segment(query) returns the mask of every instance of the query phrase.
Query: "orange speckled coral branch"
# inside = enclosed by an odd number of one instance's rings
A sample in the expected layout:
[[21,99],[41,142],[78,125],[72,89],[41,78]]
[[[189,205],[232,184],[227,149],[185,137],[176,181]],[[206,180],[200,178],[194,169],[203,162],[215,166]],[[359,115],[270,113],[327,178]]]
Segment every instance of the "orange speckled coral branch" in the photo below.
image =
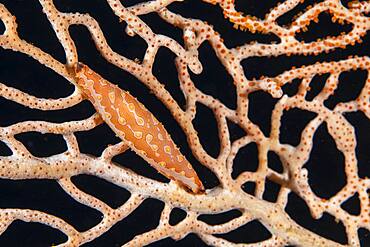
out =
[[158,171],[170,179],[176,180],[179,184],[188,188],[195,193],[202,193],[204,188],[194,169],[191,165],[181,153],[162,124],[157,120],[153,114],[149,111],[132,95],[106,80],[82,63],[78,63],[74,68],[78,85],[86,96],[93,104],[97,111],[114,132],[132,148],[135,152],[139,154]]

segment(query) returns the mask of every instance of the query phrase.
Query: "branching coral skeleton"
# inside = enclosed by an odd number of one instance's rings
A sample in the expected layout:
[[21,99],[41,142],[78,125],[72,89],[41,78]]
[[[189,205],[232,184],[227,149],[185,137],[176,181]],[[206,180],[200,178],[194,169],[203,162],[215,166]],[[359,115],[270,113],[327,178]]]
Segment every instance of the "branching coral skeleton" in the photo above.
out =
[[[34,210],[22,209],[0,209],[0,234],[16,219],[43,223],[59,230],[68,236],[68,241],[59,246],[76,246],[94,240],[132,212],[148,197],[158,199],[165,203],[158,226],[153,230],[139,235],[124,245],[135,246],[148,244],[167,237],[178,240],[190,233],[196,233],[205,243],[216,246],[237,245],[215,235],[232,231],[254,220],[260,221],[273,235],[269,240],[245,246],[283,246],[288,244],[303,246],[340,246],[342,245],[311,232],[295,223],[284,210],[287,203],[288,194],[292,191],[305,200],[314,218],[320,218],[324,212],[331,214],[345,226],[349,246],[360,246],[357,230],[361,227],[370,230],[369,201],[370,178],[359,178],[355,149],[356,145],[355,129],[342,115],[347,112],[361,111],[370,119],[370,60],[368,56],[350,58],[335,62],[325,62],[298,68],[293,68],[273,78],[247,79],[241,64],[244,59],[255,56],[269,56],[301,54],[317,54],[360,42],[362,38],[370,28],[370,18],[365,15],[369,13],[370,5],[368,1],[352,2],[347,9],[337,0],[326,0],[306,10],[288,27],[278,26],[276,19],[302,2],[298,0],[288,0],[272,9],[263,20],[237,12],[233,0],[203,0],[222,7],[225,16],[237,27],[255,32],[272,33],[279,37],[281,42],[274,44],[246,44],[232,48],[226,47],[220,35],[207,23],[200,20],[185,18],[165,8],[175,0],[153,0],[125,8],[119,0],[107,0],[114,14],[128,24],[126,31],[129,35],[139,35],[149,45],[140,64],[117,53],[110,48],[97,21],[87,14],[73,13],[63,13],[56,9],[52,0],[38,0],[65,51],[68,64],[62,64],[50,55],[18,36],[16,18],[0,3],[0,18],[5,26],[5,31],[0,37],[0,47],[27,54],[75,85],[74,77],[67,68],[78,62],[77,49],[67,29],[72,25],[83,25],[87,27],[101,55],[109,62],[135,76],[168,108],[186,135],[190,148],[198,160],[215,174],[220,182],[219,186],[199,196],[186,192],[175,183],[163,183],[141,176],[111,161],[113,157],[127,150],[127,145],[123,142],[107,148],[99,158],[80,153],[74,132],[90,130],[103,122],[97,113],[85,120],[59,123],[40,121],[27,121],[0,128],[0,138],[12,151],[12,155],[0,158],[0,178],[17,179],[44,178],[57,180],[64,191],[77,201],[101,212],[103,217],[99,224],[84,232],[79,232],[71,225],[58,217]],[[347,183],[342,190],[328,200],[323,200],[314,194],[308,183],[308,172],[303,166],[310,156],[313,136],[319,126],[325,122],[338,150],[344,154]],[[217,56],[233,79],[237,92],[237,108],[233,111],[217,99],[200,91],[191,80],[188,69],[197,74],[202,73],[202,65],[198,58],[198,48],[204,42],[209,42]],[[71,177],[80,174],[91,174],[131,191],[131,198],[115,210],[98,199],[83,192],[72,183]],[[186,109],[182,110],[163,85],[152,73],[152,67],[159,47],[167,47],[177,56],[175,60],[182,90],[186,98]],[[57,99],[46,99],[38,98],[0,83],[0,96],[30,108],[47,111],[70,108],[84,99],[78,87],[69,97]],[[197,101],[213,110],[218,126],[221,146],[218,158],[211,157],[203,148],[192,122],[195,117]],[[13,137],[17,134],[32,131],[63,135],[68,148],[66,152],[44,158],[34,157],[22,143]],[[354,28],[348,33],[308,43],[297,41],[295,34],[303,30],[324,11],[329,12],[334,20],[350,22]],[[365,85],[356,100],[339,104],[331,111],[323,103],[337,88],[339,75],[343,72],[357,69],[366,70],[368,75]],[[270,137],[265,136],[259,127],[250,121],[247,116],[249,104],[248,95],[257,90],[264,90],[279,100],[272,113]],[[293,108],[297,108],[314,112],[318,115],[304,127],[299,146],[279,143],[281,118],[284,112]],[[239,150],[252,142],[257,143],[259,154],[259,166],[257,172],[244,172],[235,179],[231,176],[234,158]],[[169,37],[155,33],[141,20],[140,15],[156,11],[163,20],[183,30],[185,48]],[[233,209],[241,210],[242,216],[218,225],[209,225],[197,219],[200,214],[215,214]],[[314,75],[330,73],[323,90],[311,102],[304,99]],[[266,178],[283,186],[275,204],[262,200]],[[348,213],[339,206],[356,193],[360,194],[361,212],[357,217]],[[267,151],[274,151],[282,160],[284,172],[280,174],[267,167]],[[243,128],[247,135],[231,143],[227,123],[228,119]],[[280,87],[296,78],[302,79],[298,93],[290,97],[284,95]],[[182,208],[188,215],[176,226],[169,225],[169,215],[174,207]],[[244,193],[240,186],[249,181],[256,182],[255,196]],[[210,5],[210,11],[219,7]]]

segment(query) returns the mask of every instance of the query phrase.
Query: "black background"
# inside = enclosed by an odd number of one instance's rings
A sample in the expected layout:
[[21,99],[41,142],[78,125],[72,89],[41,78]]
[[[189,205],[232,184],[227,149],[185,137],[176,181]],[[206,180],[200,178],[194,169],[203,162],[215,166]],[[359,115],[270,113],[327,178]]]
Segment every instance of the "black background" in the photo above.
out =
[[[182,151],[194,166],[207,188],[215,187],[219,183],[216,177],[193,157],[187,144],[185,135],[162,103],[141,83],[133,76],[106,62],[98,52],[86,28],[81,26],[71,26],[70,32],[77,46],[79,59],[109,80],[132,93],[162,122]],[[87,230],[99,222],[101,214],[97,211],[74,201],[52,180],[34,180],[14,181],[0,178],[0,208],[28,208],[40,210],[60,217],[81,231]],[[58,98],[70,95],[74,87],[62,77],[25,55],[0,48],[0,82],[39,97]],[[343,156],[336,148],[333,140],[323,123],[314,135],[314,147],[310,158],[305,166],[309,171],[309,181],[314,193],[323,198],[330,198],[346,184]],[[55,4],[60,11],[88,13],[98,21],[110,46],[117,52],[131,59],[142,59],[146,48],[146,43],[139,36],[131,37],[124,32],[125,23],[120,23],[105,1],[95,0],[84,1],[68,0],[56,0]],[[65,62],[64,52],[37,0],[0,0],[17,19],[19,36],[37,46],[61,62]],[[352,55],[369,55],[369,32],[363,39],[363,43],[315,56],[300,56],[257,57],[245,59],[242,63],[248,80],[262,76],[275,76],[292,67],[312,64],[318,61],[337,61]],[[224,19],[221,8],[195,0],[170,4],[169,9],[186,17],[192,17],[208,21],[221,35],[229,48],[253,41],[264,43],[278,42],[279,38],[273,35],[254,34],[233,29],[231,23]],[[154,199],[148,199],[133,213],[100,237],[84,246],[121,246],[136,235],[156,228],[164,203]],[[236,105],[235,87],[209,44],[203,43],[199,50],[204,70],[200,75],[191,74],[193,81],[200,90],[219,99],[230,108],[235,109]],[[84,119],[93,114],[94,110],[89,102],[85,101],[66,110],[46,112],[29,109],[0,97],[0,127],[26,120],[45,120],[55,122]],[[66,236],[58,231],[38,223],[15,221],[0,238],[0,246],[48,246],[66,241]],[[344,226],[334,220],[333,216],[326,214],[317,221],[312,218],[304,201],[291,192],[286,211],[297,223],[318,234],[343,244],[347,242]],[[128,199],[129,192],[95,177],[80,174],[72,179],[78,187],[116,208]],[[168,49],[160,48],[153,69],[154,75],[161,81],[181,106],[185,107],[185,99],[180,90],[174,61],[175,55]],[[344,115],[355,126],[358,143],[356,151],[358,157],[360,178],[370,177],[369,163],[370,159],[370,122],[362,112],[355,112]],[[36,156],[42,157],[66,151],[66,146],[61,136],[29,132],[15,136]],[[217,127],[212,111],[198,103],[194,124],[199,133],[201,142],[209,154],[216,157],[219,151]],[[331,109],[339,102],[345,102],[356,98],[366,80],[367,72],[359,70],[341,73],[339,86],[334,95],[324,103]],[[76,133],[81,152],[99,156],[106,145],[120,142],[105,124],[90,131]],[[265,135],[269,135],[271,111],[278,100],[259,90],[249,96],[250,103],[249,118],[260,126]],[[315,115],[307,111],[293,110],[283,115],[281,142],[297,145],[303,128]],[[322,13],[319,17],[319,23],[312,23],[306,33],[298,34],[296,38],[307,42],[330,35],[335,35],[351,30],[351,24],[342,26],[332,22],[329,14]],[[251,243],[268,239],[271,235],[257,220],[220,237],[238,243]],[[145,176],[162,181],[167,181],[133,152],[129,151],[116,157],[115,161]],[[241,150],[235,159],[233,177],[246,170],[255,171],[258,164],[256,146],[252,144]],[[182,31],[162,21],[155,12],[141,17],[155,32],[170,36],[183,45]],[[235,2],[238,10],[262,18],[278,1],[239,0]],[[206,246],[196,235],[192,234],[177,242],[168,238],[155,243],[150,246]],[[221,223],[240,215],[240,211],[234,210],[223,214],[212,216],[201,216],[201,220],[211,224]],[[319,1],[307,1],[278,19],[278,24],[287,25],[309,5]],[[281,186],[267,180],[263,199],[274,202]],[[327,75],[315,76],[311,84],[312,90],[308,95],[312,98],[323,86]],[[354,215],[359,214],[359,199],[355,196],[341,206]],[[237,125],[229,123],[231,139],[235,140],[245,134]],[[277,171],[281,169],[278,156],[271,152],[269,156],[269,166]],[[178,208],[171,215],[171,223],[175,224],[185,216],[184,212]],[[292,95],[296,92],[299,80],[283,87],[285,94]],[[362,246],[369,245],[369,230],[359,229]],[[254,194],[254,183],[247,183],[242,187],[247,193]],[[0,155],[10,155],[10,150],[0,141]],[[131,6],[141,0],[122,1],[125,6]],[[1,33],[4,27],[0,25]]]

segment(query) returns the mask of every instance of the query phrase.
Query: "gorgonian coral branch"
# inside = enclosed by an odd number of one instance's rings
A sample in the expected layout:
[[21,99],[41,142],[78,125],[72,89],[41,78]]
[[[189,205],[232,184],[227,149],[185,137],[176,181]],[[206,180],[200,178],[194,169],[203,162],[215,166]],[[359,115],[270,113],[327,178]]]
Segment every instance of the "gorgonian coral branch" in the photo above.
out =
[[[270,239],[245,246],[282,246],[289,244],[304,246],[342,246],[300,226],[292,220],[284,210],[290,191],[298,194],[307,204],[314,218],[320,218],[323,213],[329,213],[342,222],[346,230],[348,245],[359,246],[358,227],[370,229],[369,214],[369,197],[370,179],[358,177],[358,163],[355,152],[356,142],[355,129],[342,114],[361,110],[369,119],[370,61],[368,56],[354,57],[335,62],[324,62],[288,70],[274,77],[248,80],[241,64],[247,57],[301,54],[317,54],[360,42],[370,27],[370,18],[363,14],[369,12],[369,4],[365,2],[351,2],[348,9],[336,0],[326,0],[313,6],[300,15],[287,27],[278,26],[277,18],[298,6],[301,1],[288,0],[269,11],[264,20],[236,11],[234,0],[204,0],[209,3],[218,4],[223,10],[225,16],[237,27],[255,32],[272,33],[280,38],[280,42],[275,44],[247,43],[238,47],[227,47],[219,33],[210,25],[203,21],[184,17],[167,9],[174,0],[154,0],[127,7],[117,0],[106,0],[112,11],[119,19],[127,24],[126,32],[131,36],[138,35],[149,45],[141,62],[131,60],[115,52],[109,45],[97,21],[88,14],[72,13],[63,13],[56,8],[52,0],[39,0],[42,8],[64,49],[67,63],[62,64],[50,55],[18,36],[16,19],[4,5],[0,5],[0,18],[4,23],[5,31],[0,37],[0,47],[26,54],[76,85],[74,74],[70,71],[69,67],[79,61],[77,49],[68,29],[73,25],[84,25],[88,30],[98,50],[107,61],[135,76],[167,107],[187,137],[190,148],[197,159],[214,173],[221,184],[202,195],[193,195],[181,189],[173,182],[163,183],[142,176],[112,161],[114,157],[128,150],[128,146],[123,142],[107,147],[99,158],[81,153],[75,131],[88,131],[102,123],[102,119],[97,113],[84,120],[58,123],[43,121],[27,121],[0,127],[0,140],[5,143],[12,152],[10,156],[0,157],[0,177],[9,179],[54,178],[67,194],[80,203],[100,211],[104,216],[99,223],[85,232],[79,232],[71,225],[59,218],[42,212],[25,209],[0,209],[0,233],[4,232],[14,220],[40,222],[62,231],[69,239],[59,246],[77,246],[95,239],[107,231],[115,224],[128,216],[147,198],[153,198],[163,201],[165,205],[156,228],[148,232],[138,235],[125,245],[130,246],[144,245],[168,237],[178,240],[190,233],[195,233],[206,243],[218,246],[235,244],[216,235],[230,232],[254,220],[260,221],[272,235]],[[304,167],[312,152],[314,135],[320,125],[325,123],[345,161],[346,185],[331,198],[324,200],[314,193],[308,182],[308,172]],[[204,42],[208,42],[231,77],[236,89],[237,109],[230,109],[218,99],[201,91],[195,85],[190,76],[190,71],[196,74],[202,73],[203,66],[198,57],[198,49]],[[114,209],[95,197],[84,192],[72,182],[71,177],[81,174],[89,174],[103,179],[128,190],[132,195],[125,203]],[[182,92],[186,99],[186,109],[182,110],[178,104],[152,72],[157,53],[160,47],[165,47],[176,55],[175,62]],[[65,98],[57,99],[41,99],[9,86],[0,83],[0,96],[27,107],[46,111],[70,108],[84,100],[77,86],[72,94]],[[200,103],[211,109],[217,122],[220,145],[219,155],[215,158],[207,153],[202,145],[192,122],[196,116],[196,103]],[[335,37],[328,37],[312,42],[299,42],[295,37],[297,33],[303,30],[323,12],[329,12],[335,21],[351,23],[352,31]],[[16,139],[15,135],[32,131],[62,135],[67,145],[65,152],[43,158],[32,155],[25,145]],[[355,100],[338,104],[331,110],[323,104],[338,86],[340,73],[358,69],[367,71],[368,77],[360,94]],[[298,145],[282,144],[279,139],[282,116],[294,107],[318,114],[304,128]],[[272,113],[270,134],[266,135],[248,116],[250,105],[248,96],[256,90],[263,90],[278,99]],[[239,150],[251,143],[257,143],[259,167],[255,172],[246,171],[233,179],[232,175],[234,162]],[[154,33],[148,24],[141,20],[140,15],[156,12],[165,21],[183,31],[184,46],[167,36]],[[223,224],[210,225],[198,219],[201,214],[217,214],[233,209],[239,210],[242,215]],[[330,74],[321,92],[311,101],[305,99],[314,75]],[[282,186],[275,204],[262,199],[267,178]],[[359,215],[351,215],[341,208],[341,204],[358,192],[361,208]],[[267,166],[268,151],[273,151],[280,157],[283,167],[283,173],[277,173]],[[239,125],[246,134],[231,143],[227,120]],[[186,217],[175,226],[169,224],[170,213],[176,207],[186,210]],[[283,95],[282,87],[294,79],[302,79],[296,94],[292,96]],[[245,182],[256,182],[255,196],[244,193],[241,187]],[[210,5],[210,11],[219,7]]]

